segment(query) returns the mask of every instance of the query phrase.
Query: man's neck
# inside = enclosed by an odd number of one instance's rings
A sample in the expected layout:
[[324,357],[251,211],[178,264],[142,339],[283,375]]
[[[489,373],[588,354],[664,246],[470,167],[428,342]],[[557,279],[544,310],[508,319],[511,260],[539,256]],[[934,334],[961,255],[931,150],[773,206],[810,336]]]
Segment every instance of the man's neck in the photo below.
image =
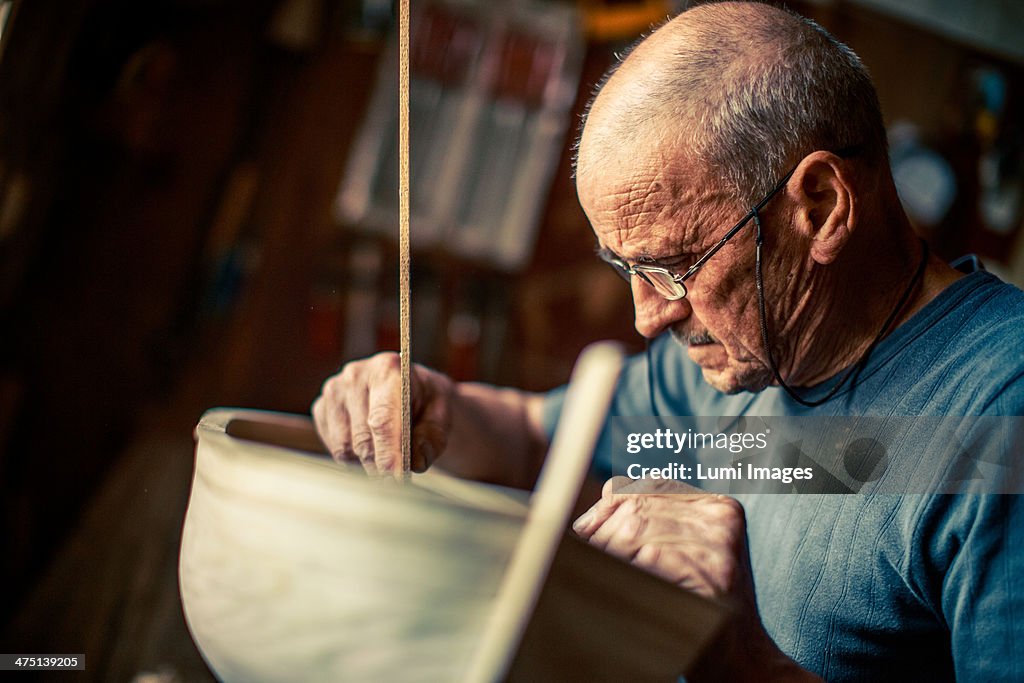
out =
[[814,386],[840,373],[863,359],[875,341],[890,334],[962,275],[933,255],[929,256],[920,277],[916,279],[924,255],[923,246],[908,226],[900,239],[894,241],[886,248],[877,241],[862,240],[851,247],[866,252],[861,254],[851,254],[841,262],[819,269],[810,277],[808,302],[815,309],[800,317],[805,321],[795,333],[795,358],[803,360],[798,367],[780,368],[783,377],[793,386]]

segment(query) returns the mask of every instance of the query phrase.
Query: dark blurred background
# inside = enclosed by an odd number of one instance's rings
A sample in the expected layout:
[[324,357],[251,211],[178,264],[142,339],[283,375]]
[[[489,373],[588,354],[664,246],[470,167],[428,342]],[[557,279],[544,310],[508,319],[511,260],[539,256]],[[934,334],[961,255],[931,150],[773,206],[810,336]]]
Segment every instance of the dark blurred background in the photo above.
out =
[[[0,0],[0,539],[0,652],[86,653],[87,671],[74,676],[99,681],[212,680],[187,633],[177,594],[177,546],[192,467],[191,429],[206,408],[228,404],[305,413],[324,379],[344,361],[397,346],[397,73],[394,6],[388,0]],[[592,256],[593,238],[574,197],[570,140],[593,84],[621,50],[652,24],[686,5],[681,1],[597,0],[498,3],[413,0],[411,110],[414,358],[457,376],[544,390],[564,382],[578,349],[595,338],[618,338],[637,350],[628,289]],[[1024,246],[1020,234],[1024,188],[1024,4],[994,0],[820,0],[788,5],[818,20],[862,55],[876,81],[891,134],[893,165],[909,212],[940,254],[949,259],[973,250],[1006,279],[1024,280]]]

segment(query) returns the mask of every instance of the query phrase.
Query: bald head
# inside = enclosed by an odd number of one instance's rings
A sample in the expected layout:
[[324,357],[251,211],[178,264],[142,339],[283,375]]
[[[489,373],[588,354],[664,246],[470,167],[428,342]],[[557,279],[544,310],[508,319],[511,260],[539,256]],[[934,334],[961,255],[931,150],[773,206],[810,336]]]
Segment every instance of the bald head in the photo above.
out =
[[885,159],[885,133],[875,92],[864,67],[855,54],[814,23],[786,11],[758,3],[730,2],[697,6],[679,15],[638,44],[604,83],[589,110],[579,145],[577,173],[581,177],[637,150],[654,146],[688,158],[740,199],[749,201],[767,192],[781,174],[802,157],[815,150],[839,151],[855,147],[868,158]]

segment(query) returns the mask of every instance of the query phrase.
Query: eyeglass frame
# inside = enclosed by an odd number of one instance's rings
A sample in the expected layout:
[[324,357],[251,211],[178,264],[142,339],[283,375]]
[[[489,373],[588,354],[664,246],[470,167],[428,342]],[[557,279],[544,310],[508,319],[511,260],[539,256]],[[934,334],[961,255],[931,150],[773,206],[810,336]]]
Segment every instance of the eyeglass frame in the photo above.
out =
[[[620,274],[631,276],[639,276],[668,301],[675,301],[685,298],[689,292],[684,283],[695,274],[736,234],[752,220],[756,218],[758,214],[776,194],[784,188],[796,170],[797,166],[793,166],[764,197],[757,203],[713,246],[706,252],[684,273],[680,274],[662,266],[640,263],[632,266],[616,256],[609,257],[606,253],[599,253],[600,258],[616,268]],[[658,286],[644,274],[650,272],[655,272],[668,276],[673,284],[677,285],[681,293],[670,296],[659,290]],[[846,156],[841,152],[839,156]]]
[[[798,170],[799,163],[784,175],[761,201],[756,204],[734,225],[729,230],[722,239],[681,274],[663,266],[650,263],[639,263],[632,265],[614,255],[609,256],[605,253],[598,252],[598,256],[606,263],[611,265],[629,282],[633,275],[638,275],[660,295],[671,302],[686,298],[687,292],[685,282],[691,278],[740,230],[752,220],[758,223],[758,242],[763,239],[758,213],[774,198]],[[655,272],[669,276],[670,281],[681,290],[681,294],[668,295],[658,290],[656,285],[643,272]],[[847,159],[856,155],[861,151],[861,145],[855,144],[836,152],[836,156]]]

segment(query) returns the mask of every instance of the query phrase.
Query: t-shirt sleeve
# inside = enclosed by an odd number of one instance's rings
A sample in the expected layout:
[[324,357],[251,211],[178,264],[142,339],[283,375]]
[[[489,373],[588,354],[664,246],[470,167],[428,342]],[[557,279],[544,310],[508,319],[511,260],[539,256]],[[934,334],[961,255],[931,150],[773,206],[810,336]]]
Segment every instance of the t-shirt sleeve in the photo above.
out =
[[[653,365],[649,370],[647,354],[637,354],[627,358],[622,371],[595,451],[592,469],[593,476],[603,479],[611,477],[613,451],[610,418],[618,416],[628,417],[654,415],[691,415],[689,397],[692,392],[688,385],[698,381],[693,379],[694,370],[688,360],[681,357],[681,347],[670,339],[667,334],[651,342],[650,355]],[[549,440],[553,437],[565,396],[565,386],[550,391],[544,399],[543,422]]]
[[[610,477],[612,466],[611,459],[612,453],[610,416],[644,414],[643,409],[638,403],[638,396],[646,397],[646,357],[640,354],[626,359],[615,390],[610,407],[595,450],[591,471],[594,476],[603,479]],[[553,438],[566,394],[566,385],[551,391],[545,396],[543,410],[543,425],[549,440]]]
[[550,391],[545,395],[542,412],[542,417],[543,427],[549,442],[552,440],[564,402],[567,385],[563,385]]
[[[921,526],[927,560],[921,578],[935,588],[931,590],[940,596],[939,609],[949,630],[951,652],[958,682],[1024,681],[1024,503],[1019,454],[1024,443],[1024,381],[1020,373],[1011,373],[997,390],[974,425],[976,444],[967,448],[979,454],[978,475],[967,484],[968,494],[932,497],[924,507]],[[996,452],[984,454],[984,448],[996,448]]]
[[1024,576],[1024,504],[1021,495],[982,494],[963,494],[959,496],[936,496],[931,504],[944,507],[930,547],[932,583],[939,587],[941,616],[948,625],[954,669],[958,683],[1017,681],[1024,680]]

